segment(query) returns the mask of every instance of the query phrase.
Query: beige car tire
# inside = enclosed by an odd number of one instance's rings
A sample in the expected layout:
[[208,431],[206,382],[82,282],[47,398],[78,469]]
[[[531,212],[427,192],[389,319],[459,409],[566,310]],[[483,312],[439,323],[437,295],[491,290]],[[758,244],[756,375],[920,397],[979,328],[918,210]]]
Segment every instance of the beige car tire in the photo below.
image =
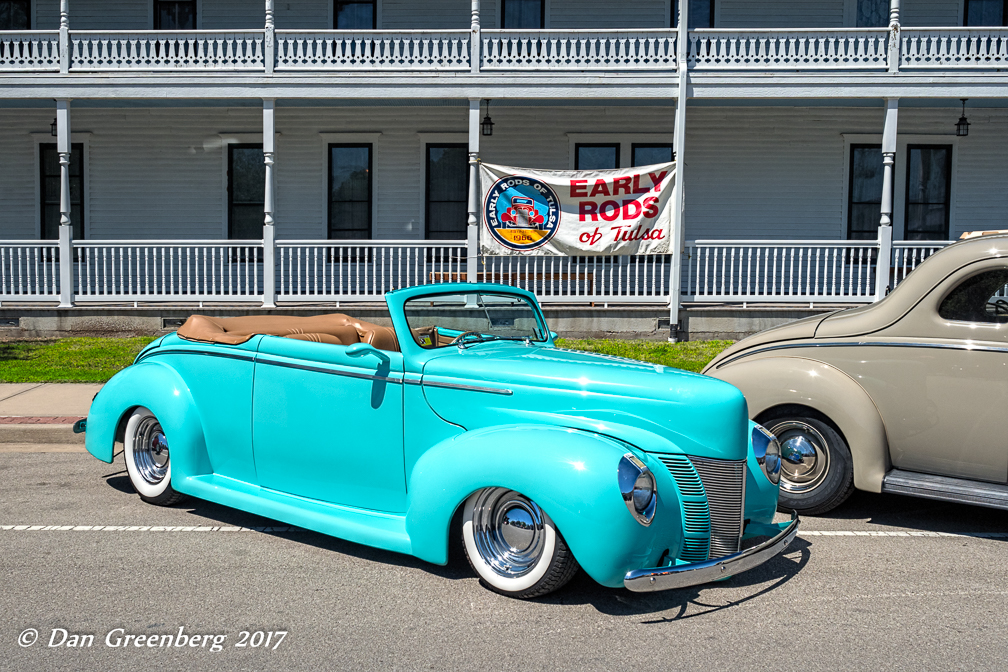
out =
[[760,422],[776,436],[781,446],[781,474],[778,510],[790,512],[794,510],[803,515],[816,515],[828,512],[842,504],[853,493],[853,462],[849,448],[843,438],[824,418],[795,413],[764,419]]

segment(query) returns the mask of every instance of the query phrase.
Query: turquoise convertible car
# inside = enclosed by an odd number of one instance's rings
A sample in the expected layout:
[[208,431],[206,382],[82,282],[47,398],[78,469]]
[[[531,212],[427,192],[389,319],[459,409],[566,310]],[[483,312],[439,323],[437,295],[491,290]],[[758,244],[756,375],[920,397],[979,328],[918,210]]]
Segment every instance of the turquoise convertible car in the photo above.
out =
[[386,294],[392,329],[337,314],[312,317],[261,316],[226,318],[192,316],[179,331],[153,342],[97,394],[86,422],[86,447],[97,459],[112,462],[115,441],[122,441],[129,478],[144,501],[168,506],[187,494],[340,538],[445,564],[452,530],[460,530],[466,555],[485,586],[506,595],[529,599],[564,586],[581,566],[597,583],[641,592],[677,588],[724,578],[755,567],[781,552],[796,535],[798,519],[774,525],[780,471],[779,446],[773,436],[748,420],[746,403],[740,391],[722,381],[657,365],[557,348],[533,294],[496,284],[462,283],[415,287]]

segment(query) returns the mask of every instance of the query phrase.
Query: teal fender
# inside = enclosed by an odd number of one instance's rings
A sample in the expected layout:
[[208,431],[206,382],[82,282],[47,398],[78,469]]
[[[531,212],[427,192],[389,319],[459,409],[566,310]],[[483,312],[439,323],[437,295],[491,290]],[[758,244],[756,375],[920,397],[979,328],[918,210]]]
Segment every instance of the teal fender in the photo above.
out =
[[[498,486],[513,489],[532,499],[550,516],[584,571],[602,585],[621,588],[627,571],[656,565],[666,552],[674,559],[682,544],[682,518],[676,485],[660,462],[622,442],[606,436],[560,427],[513,425],[473,430],[443,441],[426,451],[415,464],[408,483],[409,501],[406,526],[414,556],[438,564],[446,564],[449,526],[454,513],[469,495],[484,487]],[[654,472],[659,500],[654,520],[648,528],[638,523],[627,509],[617,483],[617,468],[622,455],[633,451]]]
[[145,406],[154,413],[167,435],[171,437],[171,466],[173,483],[178,483],[188,477],[212,473],[207,453],[202,422],[188,387],[175,370],[157,361],[147,361],[129,367],[118,373],[103,387],[95,398],[88,413],[85,447],[97,459],[111,463],[114,455],[114,443],[119,426],[137,406]]
[[772,524],[776,512],[779,493],[779,484],[772,483],[757,460],[752,446],[752,431],[756,423],[749,421],[750,435],[747,460],[747,473],[745,491],[744,519],[753,522],[761,524]]

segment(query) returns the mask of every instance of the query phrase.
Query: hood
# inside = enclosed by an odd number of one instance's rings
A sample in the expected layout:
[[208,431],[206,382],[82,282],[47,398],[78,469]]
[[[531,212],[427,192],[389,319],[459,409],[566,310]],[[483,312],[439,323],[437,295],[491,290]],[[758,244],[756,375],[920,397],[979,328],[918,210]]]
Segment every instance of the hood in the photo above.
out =
[[[509,342],[481,344],[461,350],[453,348],[427,362],[423,371],[424,391],[429,404],[444,419],[469,429],[506,423],[542,423],[572,427],[614,436],[645,450],[658,452],[678,449],[687,454],[726,459],[744,459],[748,448],[748,417],[744,396],[733,386],[711,378],[665,366],[603,355]],[[441,386],[439,384],[494,388],[512,392],[495,394]]]
[[816,336],[819,325],[827,319],[845,311],[834,311],[797,320],[763,331],[739,341],[720,353],[703,370],[704,375],[716,368],[723,362],[742,352],[760,346],[778,342],[812,338]]

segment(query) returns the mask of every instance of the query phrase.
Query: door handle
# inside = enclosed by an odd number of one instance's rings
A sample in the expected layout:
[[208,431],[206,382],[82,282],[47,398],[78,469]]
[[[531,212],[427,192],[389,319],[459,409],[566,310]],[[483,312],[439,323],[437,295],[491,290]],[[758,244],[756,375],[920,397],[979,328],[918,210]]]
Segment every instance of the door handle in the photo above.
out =
[[368,343],[358,342],[346,347],[346,355],[353,357],[360,357],[368,355],[375,356],[385,363],[390,362],[389,356]]

